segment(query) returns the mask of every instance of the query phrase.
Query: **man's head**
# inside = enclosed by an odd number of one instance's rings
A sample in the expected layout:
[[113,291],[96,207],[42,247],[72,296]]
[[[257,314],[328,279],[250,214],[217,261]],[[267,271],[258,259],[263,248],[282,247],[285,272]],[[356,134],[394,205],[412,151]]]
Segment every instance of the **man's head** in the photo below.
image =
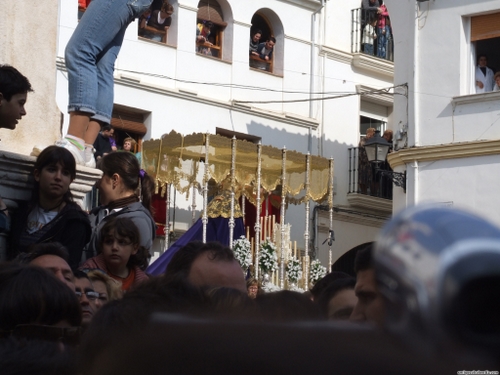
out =
[[486,55],[482,54],[478,56],[478,66],[481,67],[487,67],[488,60]]
[[27,100],[27,93],[33,91],[30,83],[27,78],[14,68],[8,65],[0,65],[0,128],[15,129],[17,123],[26,113],[24,106]]
[[99,293],[95,292],[92,284],[86,273],[79,271],[75,271],[75,291],[79,300],[80,305],[82,310],[82,326],[87,327],[92,319],[94,315],[97,310],[96,303],[97,298],[99,297]]
[[235,259],[232,250],[223,246],[217,242],[209,242],[205,244],[199,241],[194,241],[189,243],[178,251],[173,257],[167,267],[165,277],[168,279],[183,279],[189,281],[192,285],[200,287],[208,286],[213,287],[227,287],[237,289],[246,293],[247,289],[242,270],[239,264]]
[[112,126],[110,125],[103,125],[101,129],[101,134],[106,138],[108,138],[113,137],[114,133],[114,130]]
[[271,38],[270,36],[266,42],[266,48],[268,49],[272,49],[274,46],[276,42],[276,39],[275,38],[271,36]]
[[330,320],[348,320],[357,302],[357,300],[354,291],[356,280],[349,276],[344,278],[338,278],[330,283],[321,293],[317,301],[325,316]]
[[68,252],[64,246],[56,242],[51,243],[35,244],[30,247],[27,253],[20,254],[16,259],[19,263],[34,265],[44,268],[53,273],[56,277],[67,285],[71,290],[75,291],[74,277],[73,273],[68,263],[69,257]]
[[378,289],[376,281],[375,272],[372,262],[372,256],[373,248],[371,244],[357,252],[355,262],[355,271],[357,275],[355,289],[355,293],[358,300],[349,320],[357,322],[368,322],[376,325],[382,328],[385,315],[385,306],[383,298]]

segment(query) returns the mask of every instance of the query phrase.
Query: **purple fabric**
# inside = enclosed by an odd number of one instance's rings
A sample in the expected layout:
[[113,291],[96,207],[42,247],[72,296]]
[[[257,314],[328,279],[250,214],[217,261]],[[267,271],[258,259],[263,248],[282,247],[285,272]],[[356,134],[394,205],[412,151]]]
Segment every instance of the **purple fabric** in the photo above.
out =
[[[200,217],[186,233],[185,233],[173,244],[154,262],[147,268],[146,272],[151,275],[157,276],[163,274],[168,264],[174,255],[184,246],[188,243],[195,240],[202,241],[203,231],[203,225]],[[207,242],[216,241],[226,246],[229,246],[229,219],[220,217],[215,219],[209,219],[207,225],[207,233],[206,238]],[[245,235],[245,230],[242,217],[235,219],[235,226],[233,234],[233,241],[241,237],[239,236]]]

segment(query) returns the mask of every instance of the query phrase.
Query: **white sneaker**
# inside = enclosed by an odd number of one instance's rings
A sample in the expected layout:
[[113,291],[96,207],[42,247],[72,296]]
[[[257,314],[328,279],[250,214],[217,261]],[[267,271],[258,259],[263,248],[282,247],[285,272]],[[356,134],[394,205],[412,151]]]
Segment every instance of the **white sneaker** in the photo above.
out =
[[85,166],[91,168],[96,168],[96,163],[94,155],[95,151],[96,151],[95,148],[91,147],[86,147],[84,153],[83,153],[85,161]]
[[79,148],[69,141],[67,139],[63,138],[63,139],[56,141],[54,145],[65,148],[74,156],[76,164],[80,165],[85,166],[86,164],[84,156],[84,151],[80,150]]

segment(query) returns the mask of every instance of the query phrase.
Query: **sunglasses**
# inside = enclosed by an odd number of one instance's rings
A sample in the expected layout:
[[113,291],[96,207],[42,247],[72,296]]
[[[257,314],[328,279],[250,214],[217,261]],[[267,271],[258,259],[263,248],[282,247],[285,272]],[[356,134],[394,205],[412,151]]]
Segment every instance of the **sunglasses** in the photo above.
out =
[[76,296],[79,298],[80,298],[84,295],[86,296],[88,300],[94,300],[98,298],[99,298],[99,293],[98,293],[94,291],[84,291],[86,292],[75,291]]

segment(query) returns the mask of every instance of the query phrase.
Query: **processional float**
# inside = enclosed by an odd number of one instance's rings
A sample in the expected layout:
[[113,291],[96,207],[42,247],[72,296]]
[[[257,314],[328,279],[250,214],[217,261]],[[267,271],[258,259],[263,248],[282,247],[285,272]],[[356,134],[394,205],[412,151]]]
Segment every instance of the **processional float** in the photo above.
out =
[[[165,195],[166,206],[165,241],[165,252],[169,249],[170,220],[169,216],[170,200],[170,190],[172,186],[179,192],[187,196],[192,192],[192,210],[196,207],[194,194],[198,191],[202,192],[203,198],[202,222],[203,226],[203,242],[206,242],[207,225],[209,220],[207,213],[209,193],[209,183],[224,187],[230,198],[229,233],[229,245],[232,249],[235,222],[234,211],[239,198],[243,197],[256,206],[255,237],[251,239],[252,247],[251,251],[255,277],[259,279],[259,251],[263,240],[274,235],[274,241],[278,243],[279,273],[276,280],[280,289],[285,289],[285,264],[293,252],[289,237],[290,226],[284,222],[287,204],[305,204],[305,245],[302,260],[303,268],[302,287],[307,290],[308,285],[310,201],[320,203],[328,199],[330,215],[330,230],[333,230],[333,180],[334,164],[333,160],[289,150],[211,134],[197,133],[184,136],[174,131],[159,138],[143,142],[142,150],[142,168],[156,180],[157,191]],[[265,217],[261,218],[262,195],[274,194],[278,191],[281,195],[279,223],[274,223],[274,219]],[[332,247],[330,242],[328,270],[332,268]],[[280,233],[276,233],[278,227]]]

